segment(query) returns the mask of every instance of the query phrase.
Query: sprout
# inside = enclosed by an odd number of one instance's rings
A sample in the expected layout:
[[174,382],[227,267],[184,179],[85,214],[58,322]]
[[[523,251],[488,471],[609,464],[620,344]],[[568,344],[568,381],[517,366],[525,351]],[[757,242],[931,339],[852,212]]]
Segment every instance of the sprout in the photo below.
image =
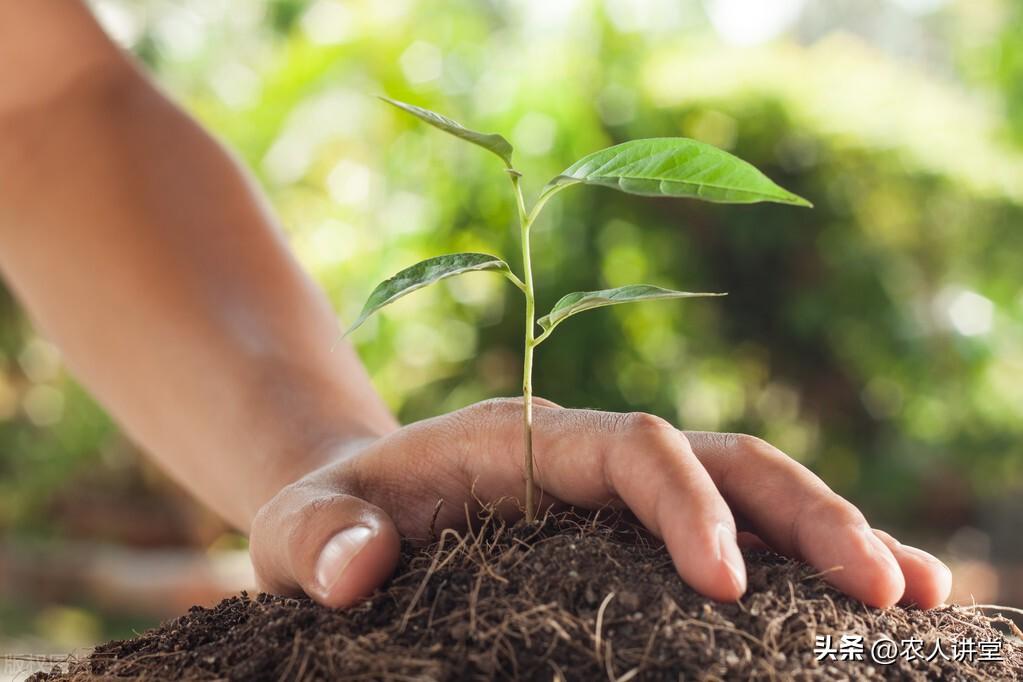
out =
[[568,317],[593,308],[648,300],[717,296],[724,294],[682,292],[644,284],[636,284],[602,290],[573,292],[562,297],[548,314],[536,320],[529,231],[547,202],[564,189],[574,185],[599,185],[643,196],[695,198],[718,203],[746,203],[769,202],[811,207],[808,201],[778,186],[752,165],[716,147],[686,138],[653,138],[628,141],[587,155],[549,181],[539,194],[531,209],[527,207],[521,188],[522,174],[512,166],[513,147],[501,134],[476,132],[440,114],[383,96],[383,100],[452,135],[490,151],[502,160],[514,191],[518,211],[523,268],[521,279],[502,258],[480,253],[460,253],[437,256],[408,267],[378,285],[370,295],[359,316],[345,334],[353,332],[373,313],[399,298],[442,279],[474,271],[495,271],[507,277],[525,296],[524,359],[523,363],[524,511],[528,523],[535,519],[532,434],[532,371],[534,350]]

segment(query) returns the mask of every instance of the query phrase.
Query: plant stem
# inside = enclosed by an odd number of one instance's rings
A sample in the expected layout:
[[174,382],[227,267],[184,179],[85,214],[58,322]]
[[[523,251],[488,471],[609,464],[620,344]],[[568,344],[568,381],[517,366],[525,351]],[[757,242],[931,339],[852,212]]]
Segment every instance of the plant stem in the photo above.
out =
[[533,331],[532,326],[534,311],[534,304],[531,295],[527,298],[526,311],[527,329],[525,337],[525,347],[523,369],[523,387],[524,409],[523,415],[524,435],[524,450],[525,518],[528,523],[533,523],[535,514],[534,503],[533,449],[532,445],[532,385],[531,380],[533,353]]
[[524,292],[526,300],[523,375],[523,401],[524,461],[523,465],[525,489],[525,516],[527,523],[533,523],[535,519],[534,492],[534,472],[532,430],[532,367],[535,342],[535,299],[532,272],[530,242],[530,228],[537,211],[527,214],[518,176],[513,174],[511,178],[515,191],[519,211],[520,235],[522,251]]

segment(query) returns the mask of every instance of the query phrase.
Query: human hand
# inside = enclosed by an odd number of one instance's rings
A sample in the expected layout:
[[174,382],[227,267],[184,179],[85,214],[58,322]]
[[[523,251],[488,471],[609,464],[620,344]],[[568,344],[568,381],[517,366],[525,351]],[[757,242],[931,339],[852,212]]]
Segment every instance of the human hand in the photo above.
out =
[[[568,409],[534,398],[534,447],[537,485],[543,490],[542,504],[563,503],[592,508],[611,503],[626,504],[651,532],[663,539],[681,577],[696,590],[717,600],[737,600],[746,589],[746,573],[738,543],[751,539],[816,566],[838,588],[872,606],[885,607],[900,602],[930,608],[943,602],[950,590],[951,576],[947,567],[931,555],[900,543],[883,531],[871,529],[858,509],[836,494],[806,468],[763,441],[746,435],[679,431],[663,419],[647,414]],[[261,588],[278,593],[306,594],[327,606],[344,607],[368,595],[391,575],[398,561],[400,536],[426,537],[439,499],[446,500],[436,521],[437,527],[464,525],[463,500],[496,501],[518,493],[522,480],[522,399],[502,399],[485,402],[401,428],[354,451],[340,449],[335,460],[287,486],[261,508],[251,527],[251,554]],[[522,513],[507,504],[502,513]]]

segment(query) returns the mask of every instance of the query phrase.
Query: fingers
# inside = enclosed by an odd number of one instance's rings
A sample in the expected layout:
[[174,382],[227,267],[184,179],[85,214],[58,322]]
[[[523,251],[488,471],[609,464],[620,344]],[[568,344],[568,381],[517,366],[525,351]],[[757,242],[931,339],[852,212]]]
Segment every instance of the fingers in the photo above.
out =
[[[683,434],[662,419],[648,415],[562,409],[543,400],[534,401],[534,451],[537,483],[547,496],[570,504],[593,507],[620,500],[655,534],[663,538],[681,577],[697,590],[718,600],[735,600],[746,590],[746,574],[736,537],[736,518],[748,520],[742,538],[744,545],[762,540],[780,551],[809,561],[841,590],[874,606],[888,606],[900,600],[930,608],[949,594],[949,571],[936,559],[870,529],[861,513],[805,468],[762,441],[743,436],[702,433]],[[374,444],[351,470],[334,468],[287,487],[256,516],[251,535],[253,561],[263,588],[278,592],[307,594],[329,606],[345,606],[368,594],[391,574],[397,562],[399,543],[394,518],[406,533],[423,525],[423,515],[441,498],[452,502],[469,495],[482,500],[499,500],[519,490],[522,480],[522,400],[500,400],[481,403],[448,415],[412,425]]]
[[381,509],[361,499],[338,491],[336,487],[301,481],[286,487],[261,510],[254,520],[250,534],[250,551],[260,588],[273,593],[297,595],[304,593],[320,603],[332,607],[348,606],[368,595],[394,572],[399,556],[399,535],[392,521]]
[[841,590],[873,606],[884,607],[894,604],[910,594],[917,603],[933,603],[941,591],[946,569],[938,562],[932,565],[911,559],[908,550],[896,555],[891,547],[871,529],[858,509],[835,493],[809,470],[763,441],[747,436],[701,432],[688,432],[694,451],[736,513],[749,522],[755,532],[778,551],[805,560],[825,573],[825,578]]
[[770,551],[770,547],[763,540],[753,533],[740,531],[738,534],[738,543],[740,548],[759,551]]
[[[734,518],[704,468],[696,459],[685,436],[662,419],[646,414],[622,414],[583,410],[558,409],[535,404],[533,434],[537,482],[544,492],[568,503],[583,506],[599,506],[619,497],[650,530],[663,539],[682,578],[698,591],[718,600],[735,600],[746,590],[746,572],[737,543]],[[470,431],[487,435],[466,454],[467,477],[478,480],[478,490],[486,499],[516,490],[522,479],[521,401],[490,401],[465,410],[460,418],[470,420]]]
[[923,609],[930,609],[945,603],[951,591],[952,578],[950,569],[934,556],[918,548],[902,544],[889,534],[875,528],[874,533],[882,540],[894,555],[905,577],[906,589],[900,603],[907,605],[915,605]]

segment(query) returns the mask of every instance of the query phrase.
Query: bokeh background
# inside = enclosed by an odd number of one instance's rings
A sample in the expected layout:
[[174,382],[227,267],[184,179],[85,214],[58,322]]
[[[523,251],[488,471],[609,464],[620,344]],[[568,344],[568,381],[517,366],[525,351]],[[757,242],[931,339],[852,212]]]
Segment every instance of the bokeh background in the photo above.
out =
[[[510,137],[529,193],[584,153],[634,137],[685,135],[731,150],[817,205],[812,211],[776,205],[726,206],[633,197],[597,188],[574,188],[558,196],[534,231],[540,311],[568,291],[643,282],[690,290],[728,291],[728,298],[625,306],[574,317],[537,353],[536,393],[567,405],[653,412],[688,428],[741,431],[763,436],[812,468],[876,522],[929,548],[955,567],[957,599],[1023,606],[1023,4],[1013,0],[465,0],[440,3],[408,0],[97,0],[91,4],[113,36],[140,59],[164,88],[235,151],[263,185],[302,262],[327,289],[343,321],[353,319],[374,282],[419,259],[456,250],[491,251],[519,264],[510,185],[494,157],[431,129],[373,99],[384,92]],[[35,332],[8,293],[0,294],[0,653],[64,652],[144,627],[243,586],[249,580],[244,540],[195,505],[156,472],[61,366],[60,352]],[[492,396],[516,394],[520,373],[521,296],[502,279],[481,272],[419,292],[374,318],[354,338],[379,390],[404,420],[415,420]]]

